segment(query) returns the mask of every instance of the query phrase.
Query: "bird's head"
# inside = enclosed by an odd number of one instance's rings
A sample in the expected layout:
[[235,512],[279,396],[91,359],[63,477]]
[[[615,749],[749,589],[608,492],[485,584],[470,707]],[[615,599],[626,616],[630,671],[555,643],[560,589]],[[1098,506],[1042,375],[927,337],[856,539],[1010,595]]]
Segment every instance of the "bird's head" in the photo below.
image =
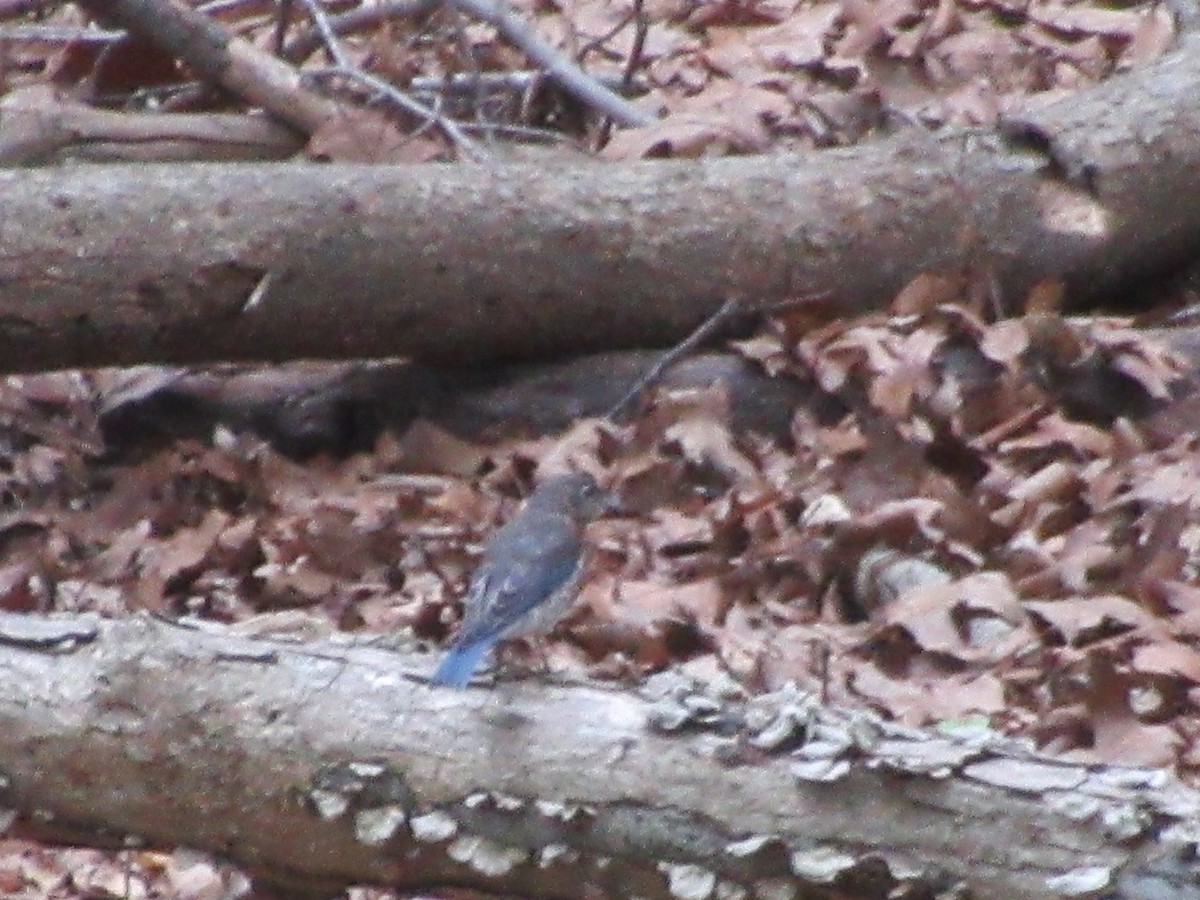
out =
[[530,497],[529,505],[551,510],[564,511],[582,525],[614,509],[616,505],[615,495],[601,488],[591,474],[573,472],[554,477],[541,484]]

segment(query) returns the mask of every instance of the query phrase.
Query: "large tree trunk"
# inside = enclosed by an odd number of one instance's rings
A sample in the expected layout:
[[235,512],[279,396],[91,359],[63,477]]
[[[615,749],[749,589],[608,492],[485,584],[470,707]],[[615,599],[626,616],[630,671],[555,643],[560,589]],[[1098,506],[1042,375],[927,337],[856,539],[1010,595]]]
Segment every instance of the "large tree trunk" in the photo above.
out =
[[170,625],[140,615],[116,622],[87,617],[31,618],[0,615],[0,763],[4,805],[16,811],[26,832],[108,844],[129,834],[155,845],[186,845],[229,856],[265,879],[330,891],[349,883],[391,884],[409,890],[452,885],[537,897],[704,897],[771,896],[881,897],[906,884],[918,898],[963,882],[980,898],[1048,898],[1082,886],[1110,886],[1117,896],[1146,896],[1147,884],[1174,898],[1200,897],[1196,873],[1174,855],[1200,828],[1200,796],[1160,771],[1099,769],[1037,758],[1003,737],[958,742],[888,725],[867,714],[839,714],[789,690],[743,702],[732,688],[664,676],[653,693],[524,680],[459,691],[424,684],[431,659],[327,642],[306,645],[259,641]]
[[1039,280],[1062,278],[1078,300],[1114,295],[1148,273],[1168,271],[1195,252],[1200,232],[1200,35],[1190,35],[1177,52],[1146,68],[1027,115],[1001,135],[927,135],[913,130],[872,145],[796,157],[651,162],[631,165],[451,167],[249,166],[173,166],[0,173],[5,215],[0,220],[0,366],[8,370],[162,361],[402,355],[433,361],[482,362],[672,342],[733,296],[759,304],[818,297],[847,314],[879,307],[920,271],[951,268],[989,277],[1001,307],[1013,308]]

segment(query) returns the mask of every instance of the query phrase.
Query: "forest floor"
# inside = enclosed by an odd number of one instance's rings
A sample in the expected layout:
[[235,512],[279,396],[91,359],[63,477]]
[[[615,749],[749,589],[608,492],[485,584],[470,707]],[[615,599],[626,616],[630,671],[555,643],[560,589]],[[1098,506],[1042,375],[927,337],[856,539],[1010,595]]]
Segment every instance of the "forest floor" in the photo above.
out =
[[[793,681],[834,705],[868,707],[915,726],[993,728],[1074,760],[1170,767],[1192,782],[1200,770],[1200,477],[1192,364],[1157,331],[1187,300],[1164,286],[1161,305],[1134,318],[1063,318],[1052,288],[1026,301],[1024,317],[993,322],[986,287],[930,274],[909,285],[888,312],[815,326],[802,311],[783,312],[728,348],[768,375],[814,386],[814,402],[796,411],[785,436],[736,429],[722,389],[656,392],[629,425],[584,418],[561,434],[458,435],[427,422],[381,435],[370,452],[292,459],[253,432],[218,423],[203,439],[111,434],[111,398],[157,370],[35,373],[0,380],[0,609],[27,612],[94,610],[111,617],[141,610],[270,628],[400,634],[434,652],[452,631],[481,545],[537,479],[569,467],[590,471],[621,497],[623,511],[592,526],[591,560],[580,601],[551,644],[550,666],[595,678],[630,680],[673,666],[702,676],[724,671],[755,692]],[[612,159],[804,150],[853,143],[895,127],[991,126],[1034,94],[1069,93],[1151,60],[1169,49],[1177,30],[1168,4],[993,0],[519,0],[516,12],[593,75],[639,85],[638,105],[668,110],[661,122],[606,135],[563,98],[532,90],[476,110],[479,119],[543,132],[552,154]],[[239,872],[192,852],[66,850],[0,839],[0,896],[216,899],[249,890]],[[74,39],[10,42],[0,73],[4,91],[45,83],[94,98],[181,97],[186,75],[139,42],[99,44],[80,35],[85,19],[71,4],[0,22],[66,30]],[[527,71],[529,63],[491,28],[445,11],[395,19],[342,39],[357,65],[400,83],[461,73]],[[415,162],[444,157],[450,149],[435,133],[370,147],[350,130],[315,136],[307,152],[320,158]],[[270,12],[228,3],[221,18],[266,48],[275,30]]]

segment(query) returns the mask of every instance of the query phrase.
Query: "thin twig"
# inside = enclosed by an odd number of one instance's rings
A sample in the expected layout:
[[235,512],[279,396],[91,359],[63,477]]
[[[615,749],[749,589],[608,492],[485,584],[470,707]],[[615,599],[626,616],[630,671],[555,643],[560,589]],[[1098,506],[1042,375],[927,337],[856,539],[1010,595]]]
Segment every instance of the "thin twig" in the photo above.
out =
[[634,40],[621,79],[622,90],[628,90],[632,85],[634,76],[641,64],[649,29],[649,20],[645,13],[644,6],[644,0],[634,0],[635,30]]
[[[478,85],[489,91],[508,91],[517,92],[526,90],[545,79],[544,73],[534,70],[518,70],[514,71],[489,71],[474,73],[461,72],[445,76],[416,76],[409,82],[408,89],[414,93],[462,93],[475,90]],[[622,92],[623,79],[621,75],[614,74],[605,76],[595,76],[598,82],[611,90]],[[645,85],[630,84],[627,89],[629,94],[645,93]]]
[[487,135],[514,139],[516,141],[546,145],[571,144],[571,138],[560,132],[536,127],[489,121],[479,121],[469,122],[460,120],[457,124],[463,131],[470,133],[482,133]]
[[562,53],[539,37],[528,24],[512,14],[503,0],[448,0],[452,4],[468,14],[490,24],[546,71],[549,78],[561,86],[563,90],[622,125],[628,127],[647,126],[658,119],[602,85]]
[[370,88],[401,109],[424,120],[425,124],[433,124],[440,130],[459,152],[472,161],[482,162],[488,159],[487,154],[450,119],[401,91],[393,85],[355,65],[343,48],[337,36],[329,24],[328,18],[317,0],[302,0],[323,41],[326,50],[335,64],[334,68],[324,73],[327,78],[331,72],[335,76],[358,82]]
[[359,83],[377,92],[394,105],[404,111],[423,120],[422,128],[431,124],[438,128],[464,156],[475,162],[487,162],[491,157],[474,141],[466,135],[458,124],[376,76],[353,66],[349,68],[336,67],[304,73],[309,77],[321,79],[342,78]]
[[250,105],[259,106],[284,124],[305,135],[312,135],[338,114],[337,104],[302,87],[299,74],[293,67],[250,42],[235,35],[225,26],[202,15],[189,6],[165,0],[74,0],[78,6],[151,43],[168,55],[184,61],[201,80],[224,87]]
[[[632,17],[635,22],[635,36],[621,78],[622,93],[627,93],[637,69],[640,65],[649,28],[649,23],[644,11],[644,0],[634,0]],[[608,143],[613,125],[613,119],[606,117],[597,135],[596,148],[601,149]]]
[[655,365],[645,374],[607,414],[605,418],[616,424],[663,375],[668,368],[711,336],[717,329],[742,310],[742,301],[735,299],[729,299],[722,306],[681,342],[665,352]]
[[200,2],[194,7],[197,12],[209,17],[222,18],[231,14],[242,16],[259,14],[263,12],[263,7],[273,5],[272,3],[264,3],[260,0],[207,0],[207,2]]
[[106,44],[115,43],[126,38],[127,34],[123,30],[111,29],[100,29],[84,26],[75,27],[32,24],[0,25],[0,41],[11,42],[53,44],[75,43],[84,44]]
[[282,55],[286,35],[291,23],[291,18],[294,6],[294,0],[279,0],[277,7],[271,43],[272,50],[278,57]]
[[[328,26],[336,35],[343,36],[369,30],[387,21],[424,16],[436,10],[442,0],[392,0],[372,6],[365,6],[337,15],[327,15]],[[286,44],[279,55],[292,62],[298,62],[306,58],[323,45],[322,36],[316,27],[303,30]]]
[[300,0],[307,10],[308,14],[320,36],[321,42],[333,63],[339,68],[345,70],[355,68],[342,47],[340,42],[329,24],[328,17],[317,0]]
[[634,9],[626,14],[606,32],[590,40],[577,50],[575,54],[576,60],[582,64],[588,54],[601,48],[634,21],[637,14],[636,4]]
[[[485,92],[479,80],[482,70],[475,52],[473,43],[468,37],[461,16],[453,16],[452,31],[459,55],[466,63],[468,70],[465,74],[473,82],[471,87],[473,112],[477,122],[483,122],[483,108]],[[442,109],[445,99],[444,95],[439,95],[437,102]],[[495,136],[485,133],[488,139],[493,140]]]

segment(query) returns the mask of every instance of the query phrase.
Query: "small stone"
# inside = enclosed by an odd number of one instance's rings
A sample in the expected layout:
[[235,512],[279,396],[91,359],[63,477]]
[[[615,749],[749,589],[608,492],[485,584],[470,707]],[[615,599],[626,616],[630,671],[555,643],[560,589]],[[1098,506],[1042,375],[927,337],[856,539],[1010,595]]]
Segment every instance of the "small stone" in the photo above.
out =
[[476,792],[467,796],[463,801],[463,805],[470,809],[476,809],[486,807],[491,801],[492,795],[487,792]]
[[517,811],[524,807],[525,801],[518,797],[497,793],[492,794],[493,801],[497,809],[510,812]]
[[691,864],[670,864],[660,863],[658,868],[667,875],[669,893],[677,900],[707,900],[714,895],[717,884],[717,877],[713,872],[700,866]]
[[716,894],[716,900],[746,900],[749,896],[749,890],[743,885],[726,881],[722,881],[717,885]]
[[313,808],[319,818],[323,820],[328,821],[338,818],[346,813],[349,807],[349,801],[344,795],[336,792],[319,789],[313,789],[308,796]]
[[354,761],[347,764],[347,769],[354,774],[362,778],[372,779],[377,778],[384,774],[387,769],[382,764],[374,762]]
[[1103,866],[1079,868],[1047,880],[1047,887],[1066,897],[1083,897],[1093,895],[1109,888],[1112,883],[1112,872],[1110,868]]
[[727,844],[724,849],[725,853],[736,858],[749,858],[760,854],[771,847],[779,846],[783,843],[780,838],[774,835],[756,835]]
[[457,834],[459,826],[457,821],[453,817],[441,810],[436,810],[413,818],[410,829],[415,840],[426,843],[434,843],[447,840]]
[[797,875],[811,881],[823,884],[830,884],[845,871],[856,866],[856,861],[854,857],[841,851],[830,848],[816,848],[811,850],[794,852],[791,857],[791,869]]
[[579,859],[578,852],[562,844],[552,844],[542,847],[537,853],[537,863],[540,868],[547,868],[558,863],[571,864]]
[[355,835],[359,842],[368,846],[379,846],[391,839],[406,821],[407,817],[403,809],[398,806],[391,805],[362,810],[355,814]]
[[528,851],[519,848],[504,846],[478,836],[460,837],[449,846],[447,853],[454,860],[468,865],[476,871],[488,877],[498,877],[506,875],[529,858]]
[[850,770],[850,764],[848,760],[817,759],[794,762],[791,766],[791,774],[800,781],[813,782],[832,782],[844,777]]

